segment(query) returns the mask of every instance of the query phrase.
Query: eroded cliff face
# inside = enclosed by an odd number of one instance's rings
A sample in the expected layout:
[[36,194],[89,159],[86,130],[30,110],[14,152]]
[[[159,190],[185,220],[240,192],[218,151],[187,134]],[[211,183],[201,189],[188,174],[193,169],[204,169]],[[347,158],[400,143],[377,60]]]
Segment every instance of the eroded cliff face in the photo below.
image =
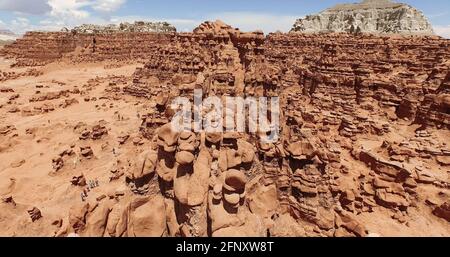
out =
[[415,34],[430,35],[434,33],[430,23],[422,12],[406,4],[394,3],[389,0],[365,0],[358,4],[341,4],[323,11],[315,15],[309,15],[302,19],[297,20],[290,32],[301,32],[310,33],[331,32],[365,33],[386,34]]
[[[11,160],[10,155],[22,147],[29,148],[31,158],[15,162],[2,173],[1,204],[0,222],[9,223],[0,234],[66,236],[75,234],[84,236],[344,236],[391,235],[449,235],[449,179],[450,151],[448,141],[450,128],[449,93],[450,41],[437,37],[383,37],[374,35],[277,33],[266,36],[259,32],[245,33],[218,21],[201,24],[193,33],[128,33],[74,36],[65,33],[30,34],[7,49],[8,56],[18,58],[23,64],[40,62],[88,64],[101,62],[108,66],[116,67],[137,59],[135,49],[142,48],[139,58],[143,63],[119,77],[113,69],[107,77],[99,77],[98,67],[82,87],[73,77],[67,78],[67,84],[54,82],[45,76],[42,81],[58,92],[44,93],[45,88],[20,94],[9,86],[0,89],[9,100],[1,111],[29,116],[54,115],[68,108],[80,108],[82,114],[59,125],[26,129],[10,114],[5,114],[5,126],[0,128],[0,159]],[[179,95],[192,99],[194,89],[202,89],[203,96],[280,97],[280,140],[271,144],[261,141],[262,131],[238,133],[177,132],[172,130],[170,123],[174,113],[170,102]],[[26,185],[30,180],[46,188],[50,196],[30,200]],[[32,178],[15,172],[35,163],[40,162],[39,171]],[[46,144],[59,146],[40,155],[32,150]],[[19,74],[5,73],[3,81],[16,85]],[[68,139],[62,140],[56,135],[69,126]],[[101,113],[102,121],[93,121],[95,113]],[[60,44],[62,36],[67,36],[69,44]],[[39,38],[40,46],[32,45],[33,37]],[[24,143],[28,137],[36,138],[36,142]],[[80,72],[84,77],[90,73],[87,69]],[[42,74],[29,71],[39,79]],[[44,194],[29,186],[37,195]]]

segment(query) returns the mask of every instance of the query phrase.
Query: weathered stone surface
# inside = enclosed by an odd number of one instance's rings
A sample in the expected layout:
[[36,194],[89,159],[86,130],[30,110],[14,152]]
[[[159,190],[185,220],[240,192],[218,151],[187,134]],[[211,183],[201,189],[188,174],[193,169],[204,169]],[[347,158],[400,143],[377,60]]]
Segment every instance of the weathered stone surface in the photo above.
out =
[[437,207],[433,212],[433,214],[450,222],[450,203],[447,202],[443,204],[442,205]]
[[130,206],[131,213],[130,218],[130,222],[128,225],[128,232],[129,236],[146,237],[159,237],[163,236],[166,232],[166,226],[165,207],[163,199],[161,196],[155,196],[151,198],[138,198],[133,201]]
[[337,32],[360,33],[393,34],[433,34],[433,30],[431,24],[423,14],[422,12],[408,5],[404,4],[391,2],[390,0],[365,0],[357,4],[340,4],[314,15],[308,15],[306,18],[297,20],[290,32],[312,32],[316,33],[323,32]]
[[[81,235],[121,237],[132,236],[351,236],[414,234],[420,228],[423,233],[445,235],[448,191],[448,147],[449,41],[435,36],[394,36],[378,35],[275,33],[265,36],[260,32],[246,33],[218,21],[203,23],[191,33],[128,32],[124,33],[30,33],[4,51],[26,66],[54,62],[42,69],[45,75],[35,87],[16,86],[15,74],[5,74],[5,86],[1,87],[0,119],[7,121],[0,129],[0,158],[7,160],[3,176],[14,174],[18,179],[7,177],[1,185],[0,194],[7,196],[4,202],[5,212],[0,212],[0,223],[16,216],[11,215],[21,204],[13,201],[27,199],[29,189],[33,192],[44,214],[41,222],[29,223],[46,231],[58,212],[54,206],[67,211],[68,219],[53,224],[58,227],[57,236]],[[176,131],[170,122],[178,110],[170,102],[180,96],[191,99],[195,89],[202,89],[204,97],[280,97],[279,141],[273,142],[264,141],[266,134],[263,130],[234,132]],[[67,72],[73,75],[64,82],[48,82],[50,76],[64,72],[73,62],[82,62]],[[239,122],[226,112],[226,120],[220,125],[230,129]],[[49,175],[48,184],[35,182],[42,174]],[[426,217],[426,222],[413,218],[417,213]],[[49,189],[51,193],[41,197],[40,189]],[[23,115],[25,122],[15,120],[15,115]],[[397,222],[397,226],[378,226],[385,223]],[[246,125],[258,122],[250,118]],[[100,78],[103,71],[111,75]],[[17,150],[21,155],[9,156]],[[72,86],[82,80],[82,86]],[[89,62],[102,63],[99,67]],[[200,115],[204,118],[206,107]]]

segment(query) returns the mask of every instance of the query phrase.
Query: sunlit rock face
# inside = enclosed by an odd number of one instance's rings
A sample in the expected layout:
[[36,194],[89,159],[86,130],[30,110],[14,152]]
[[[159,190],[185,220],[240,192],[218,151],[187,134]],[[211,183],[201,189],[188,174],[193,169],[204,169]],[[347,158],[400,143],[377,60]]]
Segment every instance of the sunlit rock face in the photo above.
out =
[[[138,32],[114,33],[31,32],[2,50],[9,63],[0,63],[0,228],[0,236],[71,236],[141,237],[178,236],[194,237],[253,236],[337,236],[450,236],[449,210],[450,120],[450,40],[434,36],[395,36],[342,33],[281,33],[243,32],[220,21],[203,23],[190,33],[168,33]],[[212,109],[206,103],[214,97],[224,104],[224,112],[212,113],[215,121],[224,116],[222,133],[191,129],[180,131],[172,126],[177,108],[172,105],[182,98],[194,103],[192,116],[208,117]],[[279,113],[279,139],[270,142],[261,139],[268,134],[260,129],[249,129],[262,118],[252,118],[250,105],[242,110],[227,103],[233,97],[242,99],[279,97],[279,107],[268,106],[266,113]],[[238,127],[240,123],[248,124],[248,128],[232,132],[225,129]],[[199,99],[203,107],[195,104]]]
[[422,12],[408,5],[400,3],[395,3],[388,0],[365,0],[360,3],[352,4],[340,4],[314,15],[309,15],[302,19],[298,19],[291,30],[293,32],[306,32],[310,33],[327,32],[346,32],[355,33],[360,32],[365,33],[388,34],[415,34],[430,35],[434,33],[430,23]]

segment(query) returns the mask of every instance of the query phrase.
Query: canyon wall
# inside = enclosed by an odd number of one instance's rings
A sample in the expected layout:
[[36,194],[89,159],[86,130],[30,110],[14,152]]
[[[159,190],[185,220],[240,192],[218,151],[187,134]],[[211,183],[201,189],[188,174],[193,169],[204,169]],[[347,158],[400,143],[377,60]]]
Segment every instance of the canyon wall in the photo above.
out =
[[[107,62],[140,61],[144,63],[124,86],[112,92],[114,97],[137,97],[149,104],[139,116],[141,122],[139,132],[152,146],[137,155],[134,151],[131,160],[118,162],[112,176],[122,174],[126,189],[108,192],[95,199],[88,199],[87,192],[71,209],[55,236],[65,236],[71,233],[93,236],[365,236],[369,234],[362,217],[387,212],[389,216],[403,224],[409,220],[411,210],[424,211],[423,190],[447,192],[450,187],[446,169],[449,163],[450,150],[444,138],[432,137],[428,131],[446,132],[450,128],[449,93],[450,41],[437,37],[422,36],[408,37],[390,37],[343,34],[272,34],[265,36],[260,32],[244,33],[221,22],[205,22],[191,33],[122,33],[106,34],[30,33],[5,49],[4,54],[27,66],[59,61],[78,62]],[[169,123],[175,113],[170,104],[177,95],[192,98],[194,89],[202,89],[203,97],[252,96],[280,97],[280,140],[271,144],[261,140],[267,131],[255,131],[214,133],[174,132]],[[58,173],[76,153],[64,151],[51,162]],[[448,221],[448,204],[434,199],[434,215]],[[108,131],[100,125],[81,133],[80,140],[104,135]],[[418,124],[417,134],[409,139],[396,140],[401,129]],[[93,150],[89,147],[82,147],[80,158],[93,158]],[[71,180],[75,186],[84,184],[82,175]],[[39,219],[41,211],[33,209],[29,212],[33,219]],[[223,127],[235,126],[237,121],[233,119]],[[4,127],[5,135],[13,129]]]
[[[448,110],[437,114],[430,110],[430,115],[417,115],[417,109],[428,95],[443,94],[438,89],[448,82],[449,63],[450,57],[449,45],[450,41],[437,37],[406,37],[354,36],[347,34],[326,34],[322,35],[302,34],[272,34],[267,37],[265,55],[269,62],[286,71],[291,71],[294,75],[289,79],[302,85],[304,92],[312,96],[316,95],[329,100],[340,98],[351,100],[342,103],[347,105],[352,104],[364,105],[365,101],[376,100],[380,105],[385,106],[395,107],[400,117],[419,120],[432,119],[436,125],[449,128],[449,121]],[[438,119],[432,117],[438,115]]]
[[13,44],[5,46],[1,53],[7,57],[14,57],[17,61],[16,65],[21,66],[34,66],[43,65],[60,60],[67,59],[72,62],[90,62],[110,60],[129,60],[144,59],[157,49],[157,45],[165,44],[173,38],[174,34],[167,33],[137,32],[129,33],[127,32],[110,34],[106,33],[93,34],[87,33],[55,32],[28,32],[21,38],[16,40]]

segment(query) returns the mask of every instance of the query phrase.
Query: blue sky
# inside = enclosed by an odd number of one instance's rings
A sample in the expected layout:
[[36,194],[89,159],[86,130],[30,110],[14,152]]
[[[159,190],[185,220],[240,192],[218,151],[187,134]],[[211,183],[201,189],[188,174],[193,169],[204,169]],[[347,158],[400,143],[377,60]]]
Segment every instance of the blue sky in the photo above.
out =
[[[64,26],[71,27],[84,23],[95,23],[102,24],[136,20],[167,21],[176,26],[179,31],[190,31],[203,21],[219,19],[243,30],[252,30],[261,29],[267,32],[279,30],[288,31],[296,19],[308,14],[316,13],[338,3],[349,2],[358,2],[359,0],[90,0],[0,0],[0,28],[5,28],[21,33],[27,30],[58,30]],[[450,0],[404,0],[400,1],[409,4],[421,10],[429,18],[437,33],[450,38]]]

